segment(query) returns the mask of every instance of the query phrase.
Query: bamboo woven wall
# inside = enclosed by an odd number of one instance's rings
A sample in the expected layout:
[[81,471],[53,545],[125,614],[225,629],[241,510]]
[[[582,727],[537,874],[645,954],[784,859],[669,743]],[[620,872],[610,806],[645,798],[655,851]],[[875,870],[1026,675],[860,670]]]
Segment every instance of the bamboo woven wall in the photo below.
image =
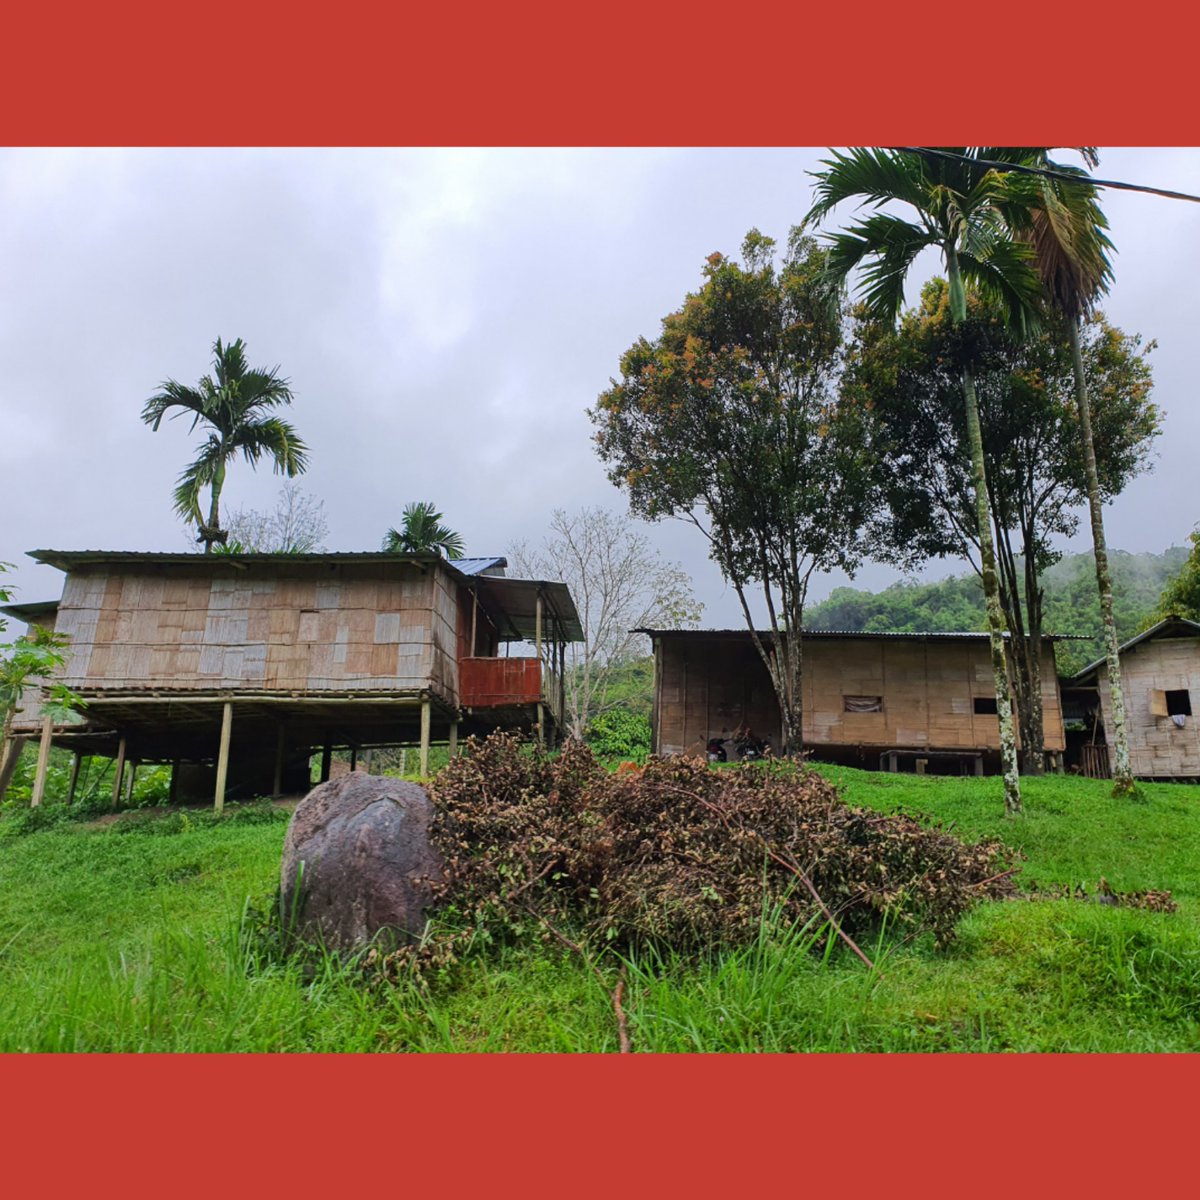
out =
[[282,562],[277,566],[255,564],[214,577],[212,567],[120,567],[71,572],[66,579],[57,628],[71,638],[71,653],[62,678],[75,689],[148,688],[302,690],[401,690],[431,688],[451,702],[457,702],[457,588],[446,572],[407,565],[325,564],[313,567]]
[[[974,698],[995,696],[987,641],[917,640],[864,637],[808,640],[803,646],[803,734],[806,744],[976,750],[1000,748],[996,716],[974,714]],[[680,753],[714,737],[725,737],[744,724],[779,748],[780,716],[769,674],[748,638],[691,638],[660,638],[656,660],[656,741],[660,753]],[[1046,750],[1063,750],[1065,740],[1052,647],[1046,643],[1043,652],[1043,697]],[[845,712],[844,696],[882,696],[882,712]]]
[[[1200,638],[1155,638],[1138,644],[1121,654],[1122,691],[1126,710],[1126,724],[1133,773],[1138,776],[1159,777],[1200,777]],[[1156,716],[1151,710],[1154,691],[1189,690],[1194,715],[1185,718],[1181,729],[1166,715]],[[1099,669],[1098,687],[1106,730],[1112,731],[1111,700],[1106,666]],[[1110,763],[1113,755],[1111,731],[1108,736]]]

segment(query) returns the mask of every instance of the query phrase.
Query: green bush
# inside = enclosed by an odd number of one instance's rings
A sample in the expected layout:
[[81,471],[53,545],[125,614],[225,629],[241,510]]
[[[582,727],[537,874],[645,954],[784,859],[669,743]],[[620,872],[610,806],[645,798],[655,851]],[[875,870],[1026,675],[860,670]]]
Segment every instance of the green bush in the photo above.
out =
[[591,721],[588,727],[586,740],[593,753],[602,758],[643,759],[651,752],[651,730],[648,717],[618,708],[600,714]]

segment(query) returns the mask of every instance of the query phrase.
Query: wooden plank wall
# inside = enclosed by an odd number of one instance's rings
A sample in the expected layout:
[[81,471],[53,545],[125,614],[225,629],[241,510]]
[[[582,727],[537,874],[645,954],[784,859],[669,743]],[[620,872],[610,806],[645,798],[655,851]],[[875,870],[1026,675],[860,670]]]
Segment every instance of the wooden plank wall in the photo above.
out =
[[[988,646],[984,641],[849,639],[813,639],[804,643],[803,732],[807,744],[923,747],[930,749],[999,749],[997,717],[974,714],[974,696],[994,696]],[[660,638],[656,660],[656,743],[661,753],[679,753],[702,745],[711,737],[727,737],[744,724],[779,748],[780,715],[768,671],[748,639]],[[1044,647],[1043,698],[1047,750],[1063,750],[1065,741],[1052,647]],[[844,695],[882,696],[883,712],[844,712]]]
[[401,690],[432,687],[453,703],[457,698],[455,589],[445,572],[399,564],[394,568],[352,564],[275,566],[254,566],[214,578],[209,570],[130,568],[71,573],[65,583],[58,628],[71,638],[71,654],[64,673],[65,683],[76,688],[153,688],[304,690],[312,691],[358,689]]
[[[1132,767],[1134,775],[1152,777],[1200,777],[1200,638],[1156,638],[1139,644],[1121,655],[1122,683]],[[1189,690],[1194,715],[1185,719],[1184,728],[1178,728],[1169,716],[1155,716],[1151,711],[1152,691]],[[1099,674],[1099,692],[1111,760],[1113,754],[1111,700],[1106,667],[1102,665]]]

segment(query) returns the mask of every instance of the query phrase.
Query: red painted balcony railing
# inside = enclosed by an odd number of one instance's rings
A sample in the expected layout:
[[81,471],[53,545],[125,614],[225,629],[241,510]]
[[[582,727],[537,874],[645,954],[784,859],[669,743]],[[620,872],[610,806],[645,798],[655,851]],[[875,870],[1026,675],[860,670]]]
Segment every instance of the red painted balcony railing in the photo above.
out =
[[472,708],[488,708],[533,705],[540,701],[548,706],[555,718],[561,720],[558,675],[535,657],[512,658],[468,657],[459,661],[459,695],[462,706]]

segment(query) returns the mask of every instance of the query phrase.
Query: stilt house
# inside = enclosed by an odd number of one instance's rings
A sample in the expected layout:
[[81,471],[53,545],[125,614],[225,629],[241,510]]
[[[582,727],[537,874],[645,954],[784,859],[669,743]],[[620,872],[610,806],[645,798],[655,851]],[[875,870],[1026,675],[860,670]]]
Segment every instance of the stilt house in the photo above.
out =
[[[999,731],[988,637],[985,633],[807,632],[803,636],[802,727],[804,744],[816,757],[871,769],[982,773],[999,769]],[[737,731],[748,729],[778,750],[781,733],[780,711],[770,676],[747,630],[646,630],[653,642],[655,665],[653,743],[656,753],[701,752],[714,738],[732,750]],[[1065,744],[1052,637],[1043,638],[1042,689],[1046,750],[1056,766]]]
[[[39,550],[30,557],[66,572],[62,598],[54,603],[8,606],[9,615],[53,628],[69,638],[69,658],[59,678],[86,701],[83,724],[56,727],[41,720],[36,696],[23,705],[13,734],[25,738],[40,730],[43,740],[85,754],[116,758],[115,798],[127,762],[171,763],[179,796],[260,795],[307,789],[310,756],[321,752],[327,778],[332,750],[419,744],[423,770],[431,740],[446,741],[453,749],[460,734],[506,727],[524,728],[549,743],[562,727],[565,644],[584,637],[576,610],[565,583],[507,578],[504,558],[445,560],[433,555],[374,553],[299,554],[190,554]],[[506,656],[513,643],[529,643],[533,655]]]

